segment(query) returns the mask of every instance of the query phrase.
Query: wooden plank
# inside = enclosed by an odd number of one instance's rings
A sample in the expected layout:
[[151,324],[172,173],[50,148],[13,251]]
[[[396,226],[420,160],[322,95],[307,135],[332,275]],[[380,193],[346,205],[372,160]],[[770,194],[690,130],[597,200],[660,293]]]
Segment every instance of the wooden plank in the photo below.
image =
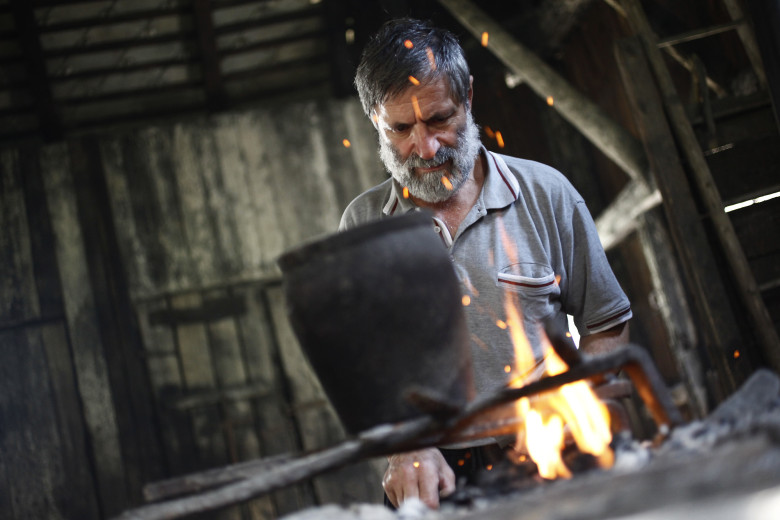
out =
[[20,157],[24,158],[20,165],[20,172],[23,185],[27,217],[30,233],[30,246],[32,254],[32,261],[37,291],[37,300],[41,315],[45,320],[49,317],[64,317],[61,285],[56,257],[51,245],[54,241],[53,233],[39,161],[37,160],[39,149],[37,145],[25,144],[20,147]]
[[51,387],[54,415],[57,417],[60,449],[59,454],[62,460],[62,471],[56,475],[54,486],[58,503],[68,510],[64,517],[89,520],[101,518],[97,493],[98,489],[93,465],[90,461],[87,433],[84,426],[80,398],[64,320],[43,326],[40,330]]
[[22,182],[22,168],[20,163],[23,159],[17,150],[11,149],[0,151],[0,229],[4,230],[0,234],[0,328],[40,317],[40,312],[31,247],[30,231],[27,219],[27,211]]
[[206,96],[206,105],[210,111],[217,111],[226,108],[227,101],[221,75],[220,58],[216,43],[216,37],[210,0],[194,0],[193,4],[196,35],[200,53],[201,68],[203,72],[204,84]]
[[[247,288],[246,297],[248,312],[243,316],[238,318],[238,326],[246,362],[247,374],[250,381],[263,384],[272,390],[271,398],[255,400],[255,411],[258,423],[259,448],[263,457],[286,454],[296,454],[302,451],[298,428],[289,412],[288,394],[281,378],[283,373],[279,358],[279,353],[274,341],[272,320],[264,296],[264,287],[255,285]],[[281,516],[317,504],[310,483],[303,483],[280,490],[272,494],[276,514]]]
[[735,390],[736,380],[742,380],[747,376],[742,363],[736,364],[732,352],[742,347],[743,342],[739,334],[740,330],[716,264],[695,204],[668,125],[663,115],[663,107],[643,55],[639,42],[634,39],[620,40],[616,46],[616,53],[629,99],[634,111],[638,128],[646,147],[652,171],[662,196],[674,244],[681,257],[686,278],[693,296],[698,316],[703,322],[705,335],[703,340],[708,349],[710,360],[718,369],[719,383],[727,394]]
[[[283,293],[279,287],[272,287],[267,290],[268,299],[280,350],[280,355],[284,373],[290,384],[295,416],[299,426],[304,450],[313,450],[332,446],[345,438],[345,431],[324,393],[317,377],[307,361],[287,320]],[[359,465],[349,466],[312,480],[320,503],[336,503],[347,504],[359,501],[378,501],[381,496],[381,475],[374,466],[365,462]]]
[[780,342],[780,338],[761,299],[756,283],[732,226],[727,216],[723,211],[723,203],[714,183],[702,151],[678,95],[670,74],[656,45],[657,39],[651,29],[638,0],[625,0],[623,6],[628,14],[628,18],[635,31],[639,34],[664,102],[663,106],[668,114],[672,129],[689,166],[699,196],[708,216],[712,221],[713,227],[733,276],[736,281],[734,288],[749,319],[753,336],[758,344],[758,348],[768,364],[776,370],[780,370],[780,350],[776,348]]
[[36,111],[38,116],[39,130],[46,140],[51,142],[61,139],[63,135],[61,121],[54,102],[50,86],[36,20],[33,5],[28,2],[12,2],[11,9],[17,34],[24,54],[30,88],[36,101]]
[[106,361],[119,431],[128,489],[132,494],[128,497],[133,503],[141,500],[141,490],[143,483],[163,477],[163,469],[160,465],[160,440],[156,431],[147,371],[142,359],[137,356],[143,345],[130,301],[123,266],[124,260],[119,250],[98,143],[94,135],[69,140],[70,159],[78,207],[78,216],[84,239],[84,249],[89,271],[89,281],[95,302],[100,336],[104,346],[103,355]]
[[169,476],[182,475],[200,469],[195,456],[197,452],[190,417],[188,413],[166,407],[165,402],[173,396],[181,394],[184,390],[182,370],[178,356],[174,331],[170,326],[152,326],[149,321],[149,313],[168,308],[168,303],[164,298],[137,305],[137,315],[144,342],[144,351],[164,445],[164,455]]
[[13,518],[42,518],[61,519],[72,518],[78,507],[74,505],[73,510],[58,487],[66,484],[68,468],[64,466],[55,406],[49,381],[45,350],[39,329],[31,328],[0,332],[0,422],[3,426],[4,435],[0,436],[0,450],[5,468],[7,489],[1,494],[10,498],[11,511]]
[[117,423],[95,305],[91,289],[82,233],[78,218],[73,180],[69,168],[68,148],[63,144],[49,146],[43,149],[41,161],[48,206],[51,212],[59,270],[61,274],[65,309],[77,383],[82,405],[87,432],[91,441],[90,448],[94,462],[102,511],[120,511],[128,502],[125,492],[125,469],[121,454]]
[[[214,368],[220,389],[234,388],[247,383],[247,371],[238,332],[236,317],[223,317],[209,321],[207,329],[215,364]],[[231,463],[258,458],[260,454],[260,443],[254,427],[254,415],[251,403],[248,399],[222,401],[221,406],[223,416],[225,440],[227,445]],[[241,506],[246,515],[273,511],[272,497],[264,496]],[[237,298],[223,290],[204,293],[204,304],[213,299],[220,300]]]
[[[182,369],[185,391],[203,391],[217,388],[217,382],[214,371],[214,358],[211,352],[207,328],[203,323],[183,323],[175,328],[178,348]],[[189,411],[194,434],[198,463],[201,469],[217,467],[229,463],[229,453],[223,432],[224,419],[217,406]],[[202,304],[202,295],[198,292],[190,292],[170,297],[170,306],[175,309],[197,308]],[[241,513],[237,506],[220,512],[215,516],[220,520],[236,520],[240,518]]]

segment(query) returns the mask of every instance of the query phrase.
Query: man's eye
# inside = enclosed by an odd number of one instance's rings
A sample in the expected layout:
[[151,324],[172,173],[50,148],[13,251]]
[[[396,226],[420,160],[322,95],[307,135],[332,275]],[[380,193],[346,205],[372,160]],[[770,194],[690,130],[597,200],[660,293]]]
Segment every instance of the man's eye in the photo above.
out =
[[398,133],[402,133],[408,130],[409,126],[404,124],[400,125],[396,125],[396,126],[392,128],[393,132]]

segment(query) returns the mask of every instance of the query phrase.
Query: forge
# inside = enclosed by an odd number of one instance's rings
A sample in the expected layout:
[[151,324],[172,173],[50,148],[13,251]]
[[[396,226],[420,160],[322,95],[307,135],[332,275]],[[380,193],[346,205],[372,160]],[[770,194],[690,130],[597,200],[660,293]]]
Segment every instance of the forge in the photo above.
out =
[[[455,492],[442,500],[441,510],[431,511],[412,501],[396,513],[378,505],[323,506],[293,514],[289,519],[330,518],[380,519],[385,518],[498,518],[602,519],[638,515],[668,515],[667,511],[710,510],[716,500],[734,499],[727,508],[717,507],[711,517],[730,511],[738,518],[757,518],[778,506],[780,476],[780,377],[767,370],[760,370],[704,420],[685,422],[647,351],[634,343],[607,353],[588,355],[579,352],[568,333],[552,321],[544,323],[545,356],[534,376],[513,378],[506,386],[474,396],[470,376],[471,364],[460,306],[459,283],[425,213],[418,213],[379,222],[307,244],[282,257],[290,319],[303,348],[333,405],[350,434],[347,440],[317,451],[256,460],[146,485],[145,495],[150,504],[124,513],[118,518],[169,519],[215,510],[270,493],[355,462],[405,451],[516,436],[515,447],[481,471],[473,483],[459,482]],[[578,421],[595,422],[595,417],[578,418],[581,403],[560,414],[566,427],[557,434],[564,479],[548,475],[532,442],[531,409],[549,418],[559,411],[553,399],[580,385],[604,403],[609,416],[609,463],[596,464],[603,454],[585,449]],[[645,416],[654,429],[646,439],[634,434],[631,416]],[[392,320],[373,320],[371,316],[386,316],[400,300],[405,314]],[[539,435],[547,440],[556,435],[546,428]],[[382,258],[380,268],[365,258]],[[399,330],[398,319],[409,325]]]

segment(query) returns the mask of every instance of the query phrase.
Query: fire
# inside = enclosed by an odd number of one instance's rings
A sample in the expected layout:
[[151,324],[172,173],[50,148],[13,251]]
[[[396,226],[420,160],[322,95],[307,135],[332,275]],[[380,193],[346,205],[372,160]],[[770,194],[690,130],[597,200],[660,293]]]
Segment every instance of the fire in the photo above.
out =
[[[523,420],[526,428],[517,435],[517,446],[519,450],[525,450],[536,464],[541,476],[548,479],[571,478],[571,473],[562,460],[561,455],[567,436],[571,437],[581,452],[593,455],[602,467],[610,467],[613,462],[613,455],[609,445],[612,439],[607,408],[598,399],[586,381],[577,381],[532,398],[521,398],[516,405],[516,412]],[[515,364],[511,385],[520,387],[528,382],[537,363],[524,329],[517,299],[514,294],[507,293],[505,300],[506,323],[515,349]],[[555,352],[548,340],[542,332],[545,375],[551,376],[565,372],[568,367]]]

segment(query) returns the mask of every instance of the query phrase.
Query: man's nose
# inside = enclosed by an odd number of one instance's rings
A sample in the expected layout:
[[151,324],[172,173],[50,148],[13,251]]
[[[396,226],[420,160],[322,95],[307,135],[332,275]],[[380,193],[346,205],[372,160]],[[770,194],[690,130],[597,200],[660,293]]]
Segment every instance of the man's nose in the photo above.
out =
[[440,143],[436,137],[435,133],[429,131],[429,129],[424,125],[418,125],[415,131],[415,142],[414,142],[417,154],[424,160],[428,160],[434,158],[437,152],[440,147]]

